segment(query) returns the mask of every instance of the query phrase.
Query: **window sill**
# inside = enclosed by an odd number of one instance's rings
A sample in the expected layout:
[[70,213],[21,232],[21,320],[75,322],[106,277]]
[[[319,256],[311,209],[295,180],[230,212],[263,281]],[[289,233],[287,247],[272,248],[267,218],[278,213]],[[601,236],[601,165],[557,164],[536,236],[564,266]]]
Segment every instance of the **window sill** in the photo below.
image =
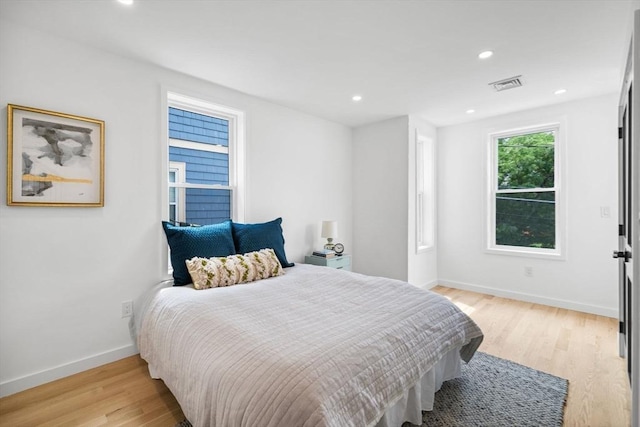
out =
[[431,245],[429,246],[420,246],[416,248],[416,254],[428,253],[429,252],[434,251],[435,247],[435,245]]
[[494,247],[486,248],[485,253],[496,255],[501,255],[522,257],[543,259],[559,261],[564,261],[566,258],[565,254],[559,251],[540,249],[536,250],[531,248],[523,248],[508,246],[496,246]]

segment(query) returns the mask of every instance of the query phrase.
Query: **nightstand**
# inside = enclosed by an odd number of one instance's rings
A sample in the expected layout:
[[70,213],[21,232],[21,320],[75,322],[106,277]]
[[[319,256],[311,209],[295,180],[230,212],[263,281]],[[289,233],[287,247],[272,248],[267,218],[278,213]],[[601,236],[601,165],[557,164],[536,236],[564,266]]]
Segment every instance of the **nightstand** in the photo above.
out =
[[307,255],[309,256],[305,256],[305,263],[308,264],[323,266],[351,271],[351,256],[347,255],[337,256],[330,258],[321,257],[312,255]]

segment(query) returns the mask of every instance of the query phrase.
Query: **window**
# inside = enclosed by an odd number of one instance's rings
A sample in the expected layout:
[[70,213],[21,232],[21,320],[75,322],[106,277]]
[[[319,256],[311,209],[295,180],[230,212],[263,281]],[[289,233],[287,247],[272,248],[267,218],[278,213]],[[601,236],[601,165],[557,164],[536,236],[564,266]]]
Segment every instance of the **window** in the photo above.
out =
[[514,131],[491,134],[489,217],[489,250],[515,254],[557,257],[562,254],[563,220],[562,202],[560,182],[560,126],[556,124]]
[[169,220],[201,225],[218,223],[228,219],[242,220],[241,165],[243,113],[231,109],[169,92],[167,111],[168,133],[168,214]]
[[435,201],[435,178],[434,145],[432,140],[417,134],[416,135],[416,244],[416,252],[419,253],[434,247]]

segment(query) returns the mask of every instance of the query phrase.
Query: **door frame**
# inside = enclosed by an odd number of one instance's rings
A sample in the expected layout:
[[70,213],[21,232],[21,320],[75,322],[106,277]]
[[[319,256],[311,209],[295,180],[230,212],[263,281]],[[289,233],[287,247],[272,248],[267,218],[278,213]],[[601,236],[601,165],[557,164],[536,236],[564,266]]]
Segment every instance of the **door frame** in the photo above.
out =
[[[635,248],[636,254],[633,264],[633,271],[632,278],[634,289],[632,296],[632,311],[631,315],[632,327],[632,374],[631,383],[632,391],[631,395],[632,409],[632,426],[640,427],[640,293],[638,289],[640,282],[640,166],[640,96],[638,96],[638,85],[634,84],[635,88],[632,93],[632,115],[630,119],[632,123],[632,137],[631,141],[632,151],[632,181],[635,186],[634,195],[631,199],[632,218],[633,228],[632,243]],[[632,44],[633,48],[633,74],[635,83],[640,82],[640,10],[636,10],[634,14],[634,32]]]

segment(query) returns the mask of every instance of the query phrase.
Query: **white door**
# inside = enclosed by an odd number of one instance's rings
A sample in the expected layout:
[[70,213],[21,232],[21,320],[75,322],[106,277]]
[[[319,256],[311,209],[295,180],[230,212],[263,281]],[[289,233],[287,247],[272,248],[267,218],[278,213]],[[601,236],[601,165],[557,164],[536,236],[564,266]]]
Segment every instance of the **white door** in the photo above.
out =
[[632,341],[632,316],[633,310],[632,297],[634,293],[633,284],[633,240],[634,224],[632,216],[632,195],[634,190],[633,173],[633,152],[632,148],[633,122],[630,117],[633,112],[631,100],[633,99],[633,81],[628,79],[619,109],[619,183],[618,187],[619,197],[619,245],[612,257],[619,259],[619,311],[620,355],[627,358],[627,371],[631,380],[633,350]]
[[640,308],[640,292],[637,287],[640,282],[640,208],[639,204],[640,196],[640,97],[636,93],[640,87],[634,87],[634,81],[639,82],[640,66],[640,10],[635,12],[634,21],[634,31],[629,52],[619,107],[619,245],[614,254],[619,263],[619,277],[620,355],[627,358],[627,368],[632,391],[632,426],[640,427]]

